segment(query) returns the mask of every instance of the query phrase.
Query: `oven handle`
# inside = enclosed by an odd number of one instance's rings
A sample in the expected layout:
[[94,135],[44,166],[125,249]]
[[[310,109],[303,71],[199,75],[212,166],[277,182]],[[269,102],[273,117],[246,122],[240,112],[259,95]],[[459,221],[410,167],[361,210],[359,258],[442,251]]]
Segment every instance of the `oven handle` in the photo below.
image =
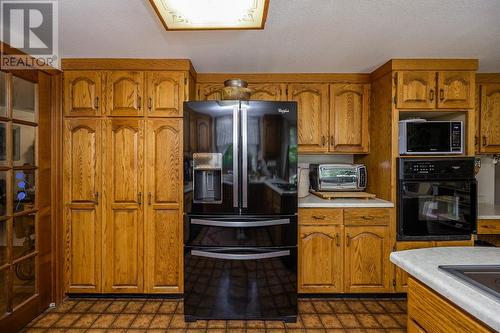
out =
[[285,250],[272,252],[253,254],[237,254],[223,253],[211,252],[196,250],[191,250],[191,255],[194,256],[210,258],[218,259],[237,260],[254,260],[274,258],[288,256],[290,255],[290,250]]
[[223,221],[200,219],[191,219],[191,224],[210,226],[225,227],[260,227],[281,225],[290,224],[290,219],[277,219],[273,220],[251,221]]

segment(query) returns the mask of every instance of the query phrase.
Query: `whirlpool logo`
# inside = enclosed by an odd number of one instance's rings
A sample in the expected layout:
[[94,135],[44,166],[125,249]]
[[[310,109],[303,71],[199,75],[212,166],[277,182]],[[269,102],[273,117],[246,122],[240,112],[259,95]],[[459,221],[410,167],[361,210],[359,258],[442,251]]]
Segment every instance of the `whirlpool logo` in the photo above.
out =
[[278,112],[282,114],[288,113],[291,111],[287,108],[283,109],[282,108],[278,108]]

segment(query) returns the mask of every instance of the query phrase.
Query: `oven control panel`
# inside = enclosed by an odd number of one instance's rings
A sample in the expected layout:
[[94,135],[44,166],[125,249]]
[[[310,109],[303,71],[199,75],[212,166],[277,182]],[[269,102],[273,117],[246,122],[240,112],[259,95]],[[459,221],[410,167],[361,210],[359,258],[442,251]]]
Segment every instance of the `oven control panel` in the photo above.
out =
[[474,157],[466,158],[421,158],[417,159],[399,158],[399,164],[398,175],[400,180],[401,179],[471,179],[475,177],[474,168]]

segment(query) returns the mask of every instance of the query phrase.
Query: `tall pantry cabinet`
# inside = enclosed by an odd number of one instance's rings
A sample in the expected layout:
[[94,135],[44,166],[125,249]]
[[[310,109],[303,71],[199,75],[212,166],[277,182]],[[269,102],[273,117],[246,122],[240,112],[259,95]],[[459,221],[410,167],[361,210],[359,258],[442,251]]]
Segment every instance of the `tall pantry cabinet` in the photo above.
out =
[[183,293],[182,261],[182,202],[183,198],[182,177],[182,104],[189,97],[190,71],[86,70],[65,70],[64,75],[64,174],[63,178],[64,198],[64,268],[66,293]]

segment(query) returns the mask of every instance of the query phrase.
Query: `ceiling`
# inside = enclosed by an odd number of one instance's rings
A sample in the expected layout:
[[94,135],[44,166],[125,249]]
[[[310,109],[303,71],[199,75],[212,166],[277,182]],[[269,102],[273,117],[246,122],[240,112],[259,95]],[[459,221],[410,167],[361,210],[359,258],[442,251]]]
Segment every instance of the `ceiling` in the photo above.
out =
[[500,72],[500,0],[271,0],[265,29],[254,31],[166,31],[163,27],[147,0],[61,0],[59,7],[60,53],[63,58],[74,57],[174,58],[190,58],[198,72],[244,72],[248,73],[267,72],[335,72],[370,72],[391,58],[479,58],[481,72]]

